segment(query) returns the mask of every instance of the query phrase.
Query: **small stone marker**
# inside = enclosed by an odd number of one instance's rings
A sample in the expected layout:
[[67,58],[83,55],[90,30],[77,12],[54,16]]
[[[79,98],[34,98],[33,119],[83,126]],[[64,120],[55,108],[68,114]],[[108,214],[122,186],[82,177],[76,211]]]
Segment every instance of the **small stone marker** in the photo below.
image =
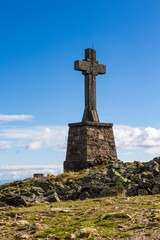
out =
[[44,176],[44,174],[42,173],[36,173],[35,175],[34,173],[34,178],[38,179],[39,178],[43,178]]
[[74,62],[74,69],[82,72],[83,75],[85,75],[85,108],[82,120],[82,122],[78,123],[69,124],[69,132],[67,149],[66,160],[64,163],[64,171],[78,171],[85,168],[96,165],[101,164],[106,164],[110,160],[117,159],[116,147],[113,132],[112,123],[100,123],[96,107],[96,76],[99,74],[106,74],[106,66],[97,62],[96,57],[96,50],[90,48],[85,50],[85,60],[78,60]]

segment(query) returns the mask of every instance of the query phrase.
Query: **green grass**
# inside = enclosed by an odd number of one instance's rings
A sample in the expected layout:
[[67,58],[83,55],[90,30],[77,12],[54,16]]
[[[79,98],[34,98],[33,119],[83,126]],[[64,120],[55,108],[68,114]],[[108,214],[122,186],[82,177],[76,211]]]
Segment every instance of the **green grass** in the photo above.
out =
[[160,221],[160,216],[153,218],[156,219],[158,221]]
[[46,230],[42,233],[35,235],[34,239],[35,237],[35,239],[38,238],[44,238],[48,236],[49,234],[53,233],[53,229],[48,229]]
[[16,230],[20,231],[28,229],[28,226],[18,226],[18,229]]
[[132,234],[126,233],[121,235],[120,234],[120,238],[123,238],[135,236]]
[[[51,239],[51,235],[61,239],[67,239],[70,233],[74,233],[78,230],[82,229],[85,227],[94,228],[99,236],[105,238],[110,238],[114,239],[117,236],[124,238],[130,237],[138,229],[145,228],[141,222],[142,217],[150,219],[151,215],[150,210],[147,205],[142,209],[140,206],[146,203],[150,200],[158,202],[160,198],[160,195],[156,195],[152,196],[144,196],[130,197],[127,201],[120,196],[118,197],[111,197],[103,198],[91,199],[72,201],[49,203],[38,204],[33,206],[20,208],[10,208],[0,212],[0,222],[3,223],[3,219],[6,219],[5,223],[9,225],[0,225],[0,232],[3,233],[7,240],[7,234],[12,231],[13,235],[12,240],[17,239],[16,235],[27,231],[31,235],[33,239],[44,239],[46,238]],[[37,230],[28,231],[28,227],[20,226],[16,226],[11,229],[9,227],[11,223],[15,221],[16,214],[22,219],[29,221],[31,227],[33,223],[38,223],[42,225],[42,228],[36,229]],[[60,211],[52,211],[53,207],[54,208],[70,209],[70,212]],[[147,230],[146,235],[153,228],[151,227],[146,227]],[[100,221],[100,217],[105,214],[106,218]],[[132,217],[132,221],[128,216],[128,213]],[[157,218],[155,214],[154,219]],[[144,209],[145,207],[145,216],[144,213]],[[157,215],[158,218],[158,212]]]
[[140,226],[138,225],[137,226],[133,226],[133,227],[129,229],[131,230],[140,229],[144,228],[144,226]]
[[145,232],[145,236],[151,236],[153,234],[150,232],[146,233]]

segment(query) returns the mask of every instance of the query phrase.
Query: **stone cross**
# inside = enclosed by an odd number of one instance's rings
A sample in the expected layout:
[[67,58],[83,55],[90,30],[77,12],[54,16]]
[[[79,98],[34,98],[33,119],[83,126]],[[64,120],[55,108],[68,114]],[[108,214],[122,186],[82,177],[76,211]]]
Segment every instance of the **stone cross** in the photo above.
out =
[[98,114],[96,108],[96,76],[99,74],[105,74],[106,72],[106,65],[101,64],[100,65],[96,59],[96,51],[97,50],[88,48],[89,49],[85,49],[85,59],[81,61],[82,60],[78,60],[74,62],[74,70],[82,71],[82,74],[85,75],[85,108],[82,121],[83,122],[91,121],[92,122],[99,122],[99,119]]

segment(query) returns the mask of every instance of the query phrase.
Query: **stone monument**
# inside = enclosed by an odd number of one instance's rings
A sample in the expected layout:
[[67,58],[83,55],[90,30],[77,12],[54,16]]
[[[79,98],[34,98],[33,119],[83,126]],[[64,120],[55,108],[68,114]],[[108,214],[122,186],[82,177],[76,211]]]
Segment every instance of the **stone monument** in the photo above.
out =
[[96,50],[89,48],[85,50],[85,60],[78,60],[74,62],[74,69],[82,72],[83,75],[85,75],[85,108],[82,120],[82,122],[69,124],[69,128],[68,141],[67,148],[66,161],[64,161],[64,171],[78,171],[85,168],[99,164],[107,164],[111,160],[117,159],[117,155],[113,131],[113,123],[100,123],[96,107],[96,76],[99,74],[106,74],[106,65],[101,64],[100,65],[96,59]]

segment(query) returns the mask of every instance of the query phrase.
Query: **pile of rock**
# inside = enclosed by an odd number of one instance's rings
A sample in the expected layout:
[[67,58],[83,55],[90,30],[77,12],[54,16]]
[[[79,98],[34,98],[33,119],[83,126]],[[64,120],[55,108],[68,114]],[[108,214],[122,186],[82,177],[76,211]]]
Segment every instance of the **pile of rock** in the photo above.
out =
[[65,200],[75,200],[80,199],[105,197],[112,196],[116,196],[122,194],[127,196],[144,195],[151,195],[160,193],[160,157],[156,157],[152,161],[144,163],[136,161],[134,162],[127,162],[127,163],[117,160],[108,165],[106,169],[100,167],[95,171],[90,171],[90,169],[86,169],[86,176],[79,178],[75,173],[75,177],[70,177],[64,184],[61,181],[53,183],[49,177],[44,177],[39,179],[35,179],[31,185],[25,189],[21,189],[18,193],[2,196],[0,198],[0,205],[4,204],[15,206],[25,206],[43,202],[51,202]]

